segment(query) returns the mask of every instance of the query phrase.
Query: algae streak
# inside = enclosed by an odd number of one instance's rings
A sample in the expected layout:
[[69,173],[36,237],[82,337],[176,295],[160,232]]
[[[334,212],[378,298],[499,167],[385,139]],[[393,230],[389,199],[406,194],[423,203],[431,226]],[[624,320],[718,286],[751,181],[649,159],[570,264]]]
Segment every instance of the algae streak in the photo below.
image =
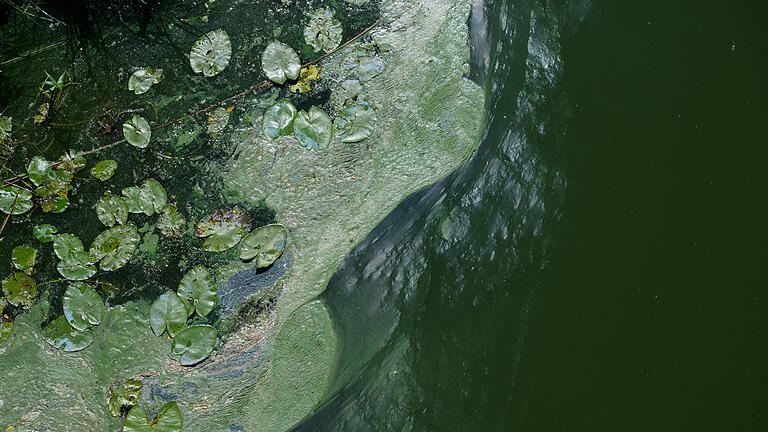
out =
[[[364,83],[364,87],[379,116],[380,123],[372,136],[359,144],[341,144],[336,136],[328,149],[308,153],[291,136],[271,141],[258,132],[240,144],[238,157],[231,162],[226,178],[233,195],[250,204],[263,200],[277,212],[277,219],[291,230],[291,244],[294,260],[278,304],[278,339],[297,346],[312,342],[287,324],[298,314],[323,325],[328,314],[311,306],[301,306],[319,295],[347,254],[390,212],[407,196],[449,174],[475,151],[483,115],[484,99],[482,88],[464,77],[467,70],[467,22],[471,1],[386,0],[382,2],[383,24],[370,34],[387,68],[384,73]],[[287,399],[277,393],[264,400],[264,387],[254,390],[253,404],[248,409],[246,431],[284,430],[306,415],[318,400],[316,383],[307,382],[307,387]],[[288,379],[308,372],[295,363],[293,352],[273,350],[270,359],[273,373],[268,378],[270,388],[281,389],[292,386]],[[343,59],[351,47],[327,59],[322,65],[323,78],[337,85],[345,78]],[[312,349],[325,352],[332,340],[326,339]],[[329,370],[329,366],[312,363],[311,368]],[[283,368],[293,364],[298,368],[287,374]],[[303,311],[312,307],[314,312]]]

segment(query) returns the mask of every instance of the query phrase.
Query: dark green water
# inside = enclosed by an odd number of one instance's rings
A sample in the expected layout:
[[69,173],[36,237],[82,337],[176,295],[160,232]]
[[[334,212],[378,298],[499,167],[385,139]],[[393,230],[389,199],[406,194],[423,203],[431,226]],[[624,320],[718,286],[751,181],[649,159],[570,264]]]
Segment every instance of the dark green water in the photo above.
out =
[[449,178],[407,200],[360,245],[336,274],[324,296],[335,317],[341,345],[331,387],[324,404],[296,430],[511,430],[534,431],[573,430],[766,430],[768,363],[765,286],[767,204],[761,167],[767,157],[762,127],[766,120],[768,52],[763,24],[766,8],[762,3],[630,1],[556,4],[523,0],[487,3],[487,25],[473,28],[478,40],[487,38],[489,50],[487,132],[477,157]]

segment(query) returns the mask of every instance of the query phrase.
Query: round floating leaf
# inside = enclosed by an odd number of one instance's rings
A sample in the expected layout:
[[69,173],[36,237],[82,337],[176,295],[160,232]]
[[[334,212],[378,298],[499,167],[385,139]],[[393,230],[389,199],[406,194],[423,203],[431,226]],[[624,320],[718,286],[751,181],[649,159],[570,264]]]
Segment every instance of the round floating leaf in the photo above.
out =
[[214,282],[214,278],[206,268],[202,266],[198,266],[191,269],[182,279],[178,288],[177,292],[180,297],[190,302],[197,314],[203,317],[207,315],[213,310],[217,297],[217,287]]
[[136,404],[127,412],[122,431],[123,432],[151,432],[150,423],[143,408],[140,405]]
[[230,39],[224,30],[218,29],[207,33],[197,40],[192,47],[190,54],[190,64],[193,70],[197,73],[202,73],[207,77],[215,76],[226,68],[230,61],[232,50]]
[[273,41],[268,45],[263,54],[262,59],[262,68],[268,78],[275,83],[282,84],[288,79],[294,80],[298,78],[300,71],[300,60],[298,54],[289,46],[277,41]]
[[58,349],[68,352],[73,352],[82,350],[88,347],[93,341],[93,334],[89,331],[82,331],[72,328],[64,316],[62,315],[50,322],[43,330],[43,337],[53,346]]
[[47,224],[36,225],[33,231],[33,236],[39,241],[43,243],[48,243],[54,241],[54,236],[58,231],[53,225]]
[[99,261],[99,265],[102,270],[109,271],[115,270],[125,265],[131,258],[140,240],[136,227],[129,224],[112,227],[99,234],[93,241],[89,250],[90,256],[94,262]]
[[90,255],[83,251],[76,251],[71,253],[69,259],[60,261],[57,265],[57,269],[62,276],[70,280],[84,280],[94,275],[97,271],[95,265],[90,260]]
[[129,212],[132,213],[142,213],[141,207],[139,203],[139,196],[141,191],[140,187],[134,186],[124,188],[121,192],[124,198]]
[[283,252],[287,243],[288,233],[287,229],[283,225],[277,224],[271,224],[259,228],[253,231],[249,234],[241,241],[239,253],[240,258],[245,261],[256,259],[256,265],[260,268],[269,266],[277,260]]
[[333,126],[330,117],[320,109],[313,106],[308,112],[302,111],[298,113],[294,122],[294,134],[299,142],[308,149],[313,149],[317,147],[326,147],[330,142],[333,131]]
[[132,145],[139,148],[144,148],[148,146],[151,138],[151,129],[149,124],[142,116],[134,115],[131,119],[123,124],[123,133],[126,140]]
[[263,117],[263,129],[265,134],[273,140],[280,136],[287,136],[293,132],[293,125],[297,110],[293,104],[285,98],[267,109]]
[[63,309],[65,318],[72,327],[77,330],[85,330],[93,326],[100,324],[104,313],[104,304],[101,298],[92,287],[83,283],[70,283],[63,297]]
[[188,314],[185,306],[181,298],[174,291],[167,291],[156,299],[151,306],[150,313],[150,324],[153,332],[158,336],[162,335],[167,330],[171,337],[177,334],[185,325]]
[[103,197],[96,203],[95,208],[98,217],[101,222],[108,227],[112,227],[116,225],[126,223],[128,215],[128,208],[125,199],[119,196],[113,195],[108,195]]
[[138,404],[133,406],[127,414],[122,431],[125,432],[182,432],[182,416],[177,404],[174,400],[165,404],[161,409],[157,417],[151,422],[147,419],[145,411]]
[[118,165],[116,161],[112,160],[105,160],[99,162],[92,168],[90,172],[91,176],[100,180],[105,181],[112,177],[114,174]]
[[65,233],[63,234],[55,235],[53,247],[55,253],[61,260],[66,261],[72,259],[73,253],[85,251],[82,242],[75,236],[71,234]]
[[329,52],[336,48],[341,42],[343,30],[340,21],[334,17],[333,12],[330,8],[322,8],[313,13],[308,24],[304,30],[304,35],[306,43],[312,47],[315,52],[323,51]]
[[30,275],[36,262],[37,251],[35,248],[28,246],[17,246],[12,251],[11,258],[13,267]]
[[15,306],[21,306],[27,308],[31,306],[37,293],[37,289],[35,281],[29,276],[22,272],[17,272],[2,281],[2,289],[8,301]]
[[167,205],[163,208],[158,220],[157,227],[164,236],[171,237],[181,237],[183,233],[183,228],[186,222],[185,218],[180,214],[175,206],[171,205]]
[[108,402],[109,411],[113,416],[117,417],[121,416],[124,411],[137,404],[140,394],[141,394],[142,382],[136,379],[128,379],[127,381],[117,386],[110,386],[110,396]]
[[191,366],[196,364],[208,357],[212,352],[215,346],[216,340],[216,331],[212,326],[206,325],[193,325],[185,328],[178,333],[172,342],[171,349],[174,354],[179,357],[180,364],[184,366]]
[[28,211],[33,207],[32,198],[32,194],[26,190],[12,185],[0,188],[0,211],[7,214],[12,212],[15,215],[22,214]]
[[136,95],[142,94],[148,91],[152,85],[161,82],[163,78],[163,69],[143,68],[134,72],[129,79],[128,86],[129,91],[134,91]]
[[227,209],[220,211],[214,211],[211,216],[199,222],[194,235],[207,239],[204,241],[203,248],[207,251],[220,252],[234,247],[242,238],[247,233],[247,229],[250,223],[250,214],[239,208],[236,207],[232,209]]
[[355,104],[344,109],[335,120],[335,124],[341,138],[341,142],[357,142],[368,138],[375,128],[377,121],[377,115],[373,108],[367,104]]
[[208,113],[208,121],[207,132],[212,135],[216,134],[222,131],[226,126],[228,122],[230,113],[224,107],[219,107],[212,111]]
[[149,216],[153,215],[156,212],[160,212],[165,206],[167,202],[167,195],[165,190],[160,183],[153,179],[146,179],[143,183],[139,191],[138,198],[138,205],[142,212]]
[[40,156],[34,156],[28,166],[27,172],[30,180],[37,186],[39,186],[56,178],[50,162]]
[[41,209],[45,212],[58,214],[64,212],[68,208],[69,202],[68,198],[59,196],[55,197],[49,197],[41,201]]

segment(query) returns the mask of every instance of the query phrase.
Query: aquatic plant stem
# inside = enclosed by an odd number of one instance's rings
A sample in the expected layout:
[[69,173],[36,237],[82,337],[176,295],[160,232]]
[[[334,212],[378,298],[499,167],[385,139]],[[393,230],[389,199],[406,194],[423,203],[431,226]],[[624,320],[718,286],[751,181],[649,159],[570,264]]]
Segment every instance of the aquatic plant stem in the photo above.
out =
[[[270,85],[276,84],[269,80],[253,86],[234,95],[186,115],[151,128],[152,132],[180,122],[186,119],[191,118],[232,101],[240,98],[254,91]],[[302,68],[317,63],[341,50],[360,38],[382,23],[383,19],[380,19],[338,47],[318,58],[302,65]],[[123,143],[127,141],[126,139],[121,139],[84,152],[83,151],[82,156],[96,153]],[[22,175],[3,180],[3,186],[17,183],[19,180],[26,177],[26,175]],[[62,162],[58,161],[51,164],[52,167],[57,166]]]

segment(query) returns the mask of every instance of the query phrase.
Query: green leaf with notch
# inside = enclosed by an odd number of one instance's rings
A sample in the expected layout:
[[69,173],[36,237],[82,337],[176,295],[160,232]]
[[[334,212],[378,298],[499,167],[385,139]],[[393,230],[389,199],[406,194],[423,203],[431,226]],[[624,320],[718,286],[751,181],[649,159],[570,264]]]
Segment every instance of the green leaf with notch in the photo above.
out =
[[90,173],[92,177],[96,178],[101,181],[105,181],[112,177],[116,170],[118,165],[116,161],[112,160],[104,160],[99,162],[91,169]]
[[265,135],[272,139],[276,139],[280,136],[287,136],[293,132],[293,125],[297,110],[293,104],[286,99],[282,99],[267,109],[264,114],[262,124]]
[[70,325],[77,330],[85,330],[93,326],[100,324],[104,313],[104,305],[103,301],[97,292],[90,286],[84,283],[76,282],[78,283],[70,283],[64,294],[63,301],[63,307],[64,315]]
[[225,69],[229,63],[232,52],[231,42],[226,32],[220,28],[207,33],[201,37],[194,43],[189,56],[191,68],[197,73],[201,73],[208,78],[217,75]]
[[138,70],[133,73],[129,79],[128,86],[129,91],[133,91],[137,95],[143,94],[149,90],[153,84],[156,84],[161,82],[163,78],[163,69],[156,69],[147,67]]
[[53,171],[51,162],[39,156],[34,156],[28,166],[27,171],[29,178],[37,187],[51,180],[55,179],[55,175]]
[[155,335],[160,336],[167,330],[168,334],[173,337],[185,326],[188,315],[185,305],[181,298],[174,291],[167,291],[155,300],[151,306],[150,311],[150,325]]
[[121,225],[126,223],[128,215],[128,208],[125,199],[119,196],[113,195],[106,195],[97,202],[95,206],[95,210],[100,221],[108,227],[112,227],[116,225]]
[[43,336],[46,341],[56,348],[66,352],[74,352],[82,350],[91,345],[94,339],[93,334],[89,331],[82,331],[73,329],[63,314],[50,322],[43,330]]
[[335,120],[335,124],[342,142],[352,143],[361,141],[369,137],[375,128],[378,119],[375,111],[369,104],[356,104],[346,108],[339,113]]
[[149,144],[151,137],[151,129],[149,124],[142,116],[134,115],[131,119],[123,124],[123,133],[126,140],[132,145],[139,148],[146,148]]
[[301,111],[298,113],[294,121],[294,134],[299,142],[307,148],[311,150],[319,147],[322,148],[327,146],[330,142],[333,132],[333,125],[330,118],[325,112],[314,106],[309,109],[309,112]]
[[179,359],[180,364],[184,366],[192,366],[200,362],[209,356],[213,351],[216,341],[216,331],[212,326],[206,325],[194,325],[185,328],[178,333],[174,339],[171,346],[171,350]]
[[244,261],[255,260],[257,267],[261,268],[269,266],[279,258],[285,249],[288,236],[288,231],[283,225],[277,224],[270,224],[256,229],[249,234],[241,241],[239,253],[240,258]]
[[180,297],[187,300],[198,314],[203,317],[207,315],[213,310],[217,297],[217,287],[211,274],[204,266],[197,266],[188,271],[181,280],[177,292]]
[[55,226],[48,224],[42,224],[36,226],[33,230],[33,236],[39,241],[43,243],[48,243],[53,241],[55,235],[58,232]]
[[131,258],[140,240],[137,229],[134,225],[130,224],[116,226],[108,229],[99,234],[93,241],[89,250],[92,262],[98,262],[101,269],[107,271],[113,271],[125,265]]
[[26,273],[31,274],[36,263],[37,251],[35,248],[24,245],[15,247],[12,251],[11,258],[13,267]]
[[25,189],[20,188],[16,186],[11,185],[0,188],[0,211],[7,214],[12,212],[12,214],[17,215],[22,214],[30,210],[33,206],[31,193]]
[[298,78],[301,66],[299,57],[295,50],[289,46],[278,41],[273,41],[268,45],[263,54],[262,59],[262,68],[268,79],[278,84],[282,84],[288,79],[294,80]]
[[221,211],[214,211],[211,216],[199,222],[194,235],[205,238],[203,247],[206,251],[221,252],[229,249],[235,246],[247,232],[250,222],[250,214],[242,209],[236,207],[232,209],[225,209]]

